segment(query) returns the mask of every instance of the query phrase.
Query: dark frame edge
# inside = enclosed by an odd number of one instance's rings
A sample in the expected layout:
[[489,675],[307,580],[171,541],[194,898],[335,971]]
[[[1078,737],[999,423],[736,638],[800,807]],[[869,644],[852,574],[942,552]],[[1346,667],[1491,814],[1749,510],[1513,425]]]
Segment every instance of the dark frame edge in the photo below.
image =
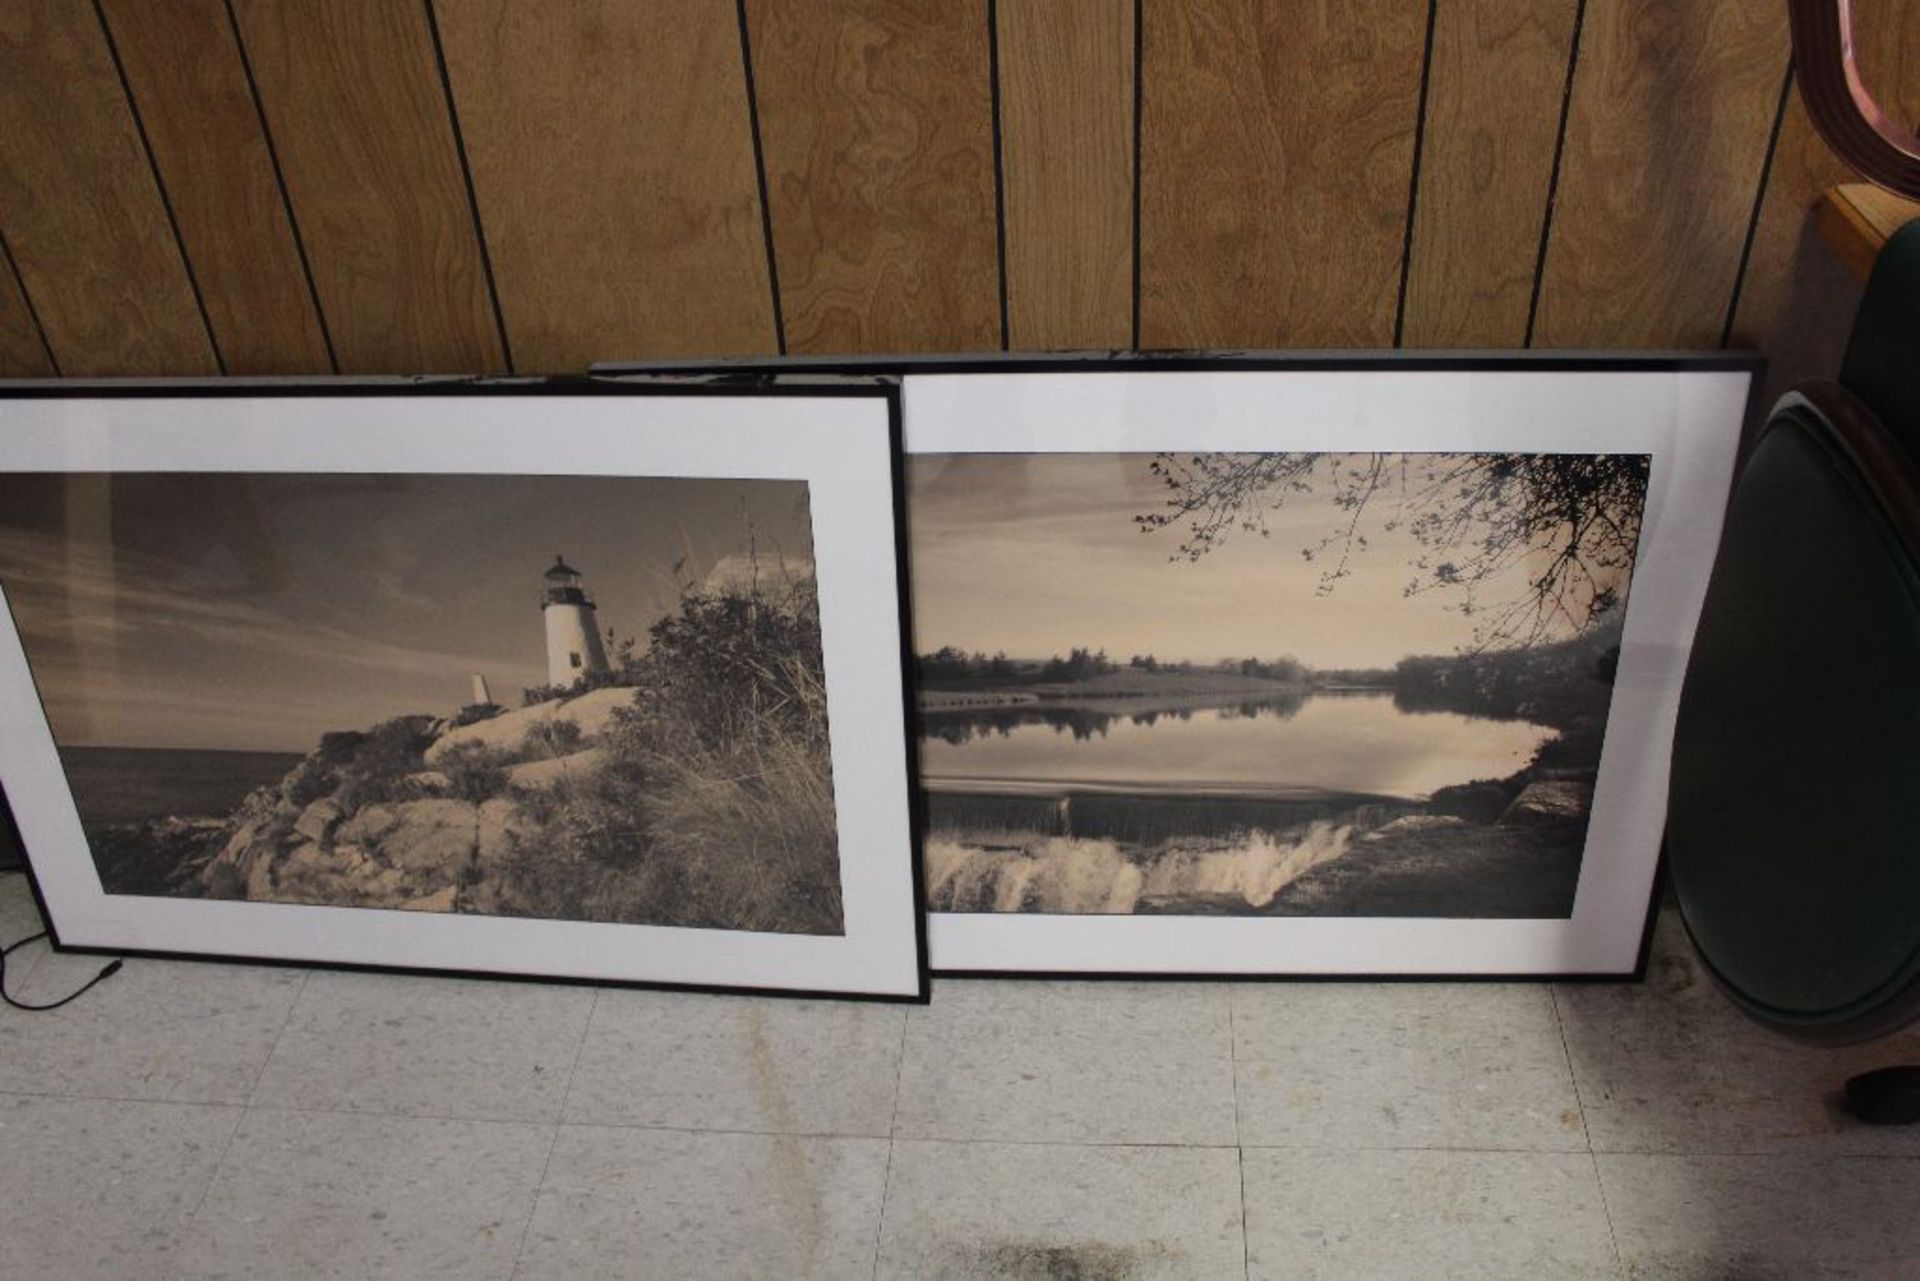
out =
[[924,859],[926,792],[919,782],[919,716],[913,676],[915,662],[909,538],[906,505],[903,394],[898,382],[882,386],[889,409],[889,458],[892,493],[894,547],[896,567],[896,593],[899,605],[900,672],[904,739],[912,890],[916,915],[915,930],[921,1004],[930,1003],[933,972],[930,961],[929,916]]
[[795,375],[824,375],[855,378],[959,374],[1272,371],[1325,372],[1636,372],[1765,371],[1768,362],[1760,352],[1735,348],[1687,350],[1463,349],[1379,349],[1283,351],[1248,349],[1209,351],[1155,351],[1107,350],[857,356],[747,357],[596,363],[588,375],[595,380],[628,380],[643,377],[772,380]]
[[1263,984],[1274,983],[1342,984],[1349,983],[1459,984],[1542,983],[1615,984],[1641,981],[1641,971],[1489,972],[1416,972],[1394,971],[1341,973],[1303,972],[1241,973],[1150,971],[1048,971],[1030,970],[934,969],[933,977],[940,980],[1038,980],[1043,981],[1229,983]]

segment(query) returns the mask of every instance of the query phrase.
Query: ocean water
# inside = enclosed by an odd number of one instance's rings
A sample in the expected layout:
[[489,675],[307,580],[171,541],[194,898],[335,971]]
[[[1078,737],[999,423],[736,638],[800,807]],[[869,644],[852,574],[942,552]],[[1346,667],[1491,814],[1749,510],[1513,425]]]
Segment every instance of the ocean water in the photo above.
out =
[[253,788],[278,781],[303,757],[288,753],[106,747],[67,747],[59,750],[83,825],[89,828],[167,818],[225,818]]

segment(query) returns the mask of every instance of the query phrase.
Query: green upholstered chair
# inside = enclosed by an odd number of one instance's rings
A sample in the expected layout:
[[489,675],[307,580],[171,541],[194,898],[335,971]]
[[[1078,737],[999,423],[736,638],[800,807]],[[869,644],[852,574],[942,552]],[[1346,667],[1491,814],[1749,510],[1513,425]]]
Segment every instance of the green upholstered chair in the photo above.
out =
[[[1791,1037],[1833,1043],[1865,1040],[1920,1016],[1920,469],[1920,221],[1893,235],[1875,263],[1838,382],[1808,384],[1782,398],[1752,446],[1737,481],[1687,676],[1676,737],[1668,831],[1669,869],[1680,912],[1705,964],[1731,999],[1757,1020]],[[1896,1073],[1855,1084],[1856,1104],[1886,1120],[1920,1114],[1920,1091],[1904,1094],[1909,1078]]]

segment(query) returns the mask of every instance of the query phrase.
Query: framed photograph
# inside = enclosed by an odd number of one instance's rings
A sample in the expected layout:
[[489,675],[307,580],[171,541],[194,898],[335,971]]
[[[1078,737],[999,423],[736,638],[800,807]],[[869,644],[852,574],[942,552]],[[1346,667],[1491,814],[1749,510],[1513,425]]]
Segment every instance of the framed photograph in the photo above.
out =
[[1663,823],[1671,735],[1686,653],[1709,573],[1757,363],[1750,359],[1375,359],[1314,366],[1192,361],[1115,367],[915,367],[903,379],[931,954],[935,973],[1488,976],[1632,976],[1642,966]]
[[922,885],[913,848],[896,391],[885,387],[720,391],[714,387],[333,384],[290,387],[11,388],[0,397],[0,774],[58,947],[908,1000],[926,999]]

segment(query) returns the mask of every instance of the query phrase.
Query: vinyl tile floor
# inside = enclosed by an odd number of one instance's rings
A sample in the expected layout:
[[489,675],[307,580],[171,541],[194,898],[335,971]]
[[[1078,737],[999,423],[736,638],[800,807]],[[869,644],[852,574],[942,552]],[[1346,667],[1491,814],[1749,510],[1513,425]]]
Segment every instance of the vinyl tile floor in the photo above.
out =
[[[48,1015],[0,1009],[0,1277],[349,1277],[1760,1277],[1920,1275],[1920,1132],[1861,1128],[1836,1109],[1837,1089],[1852,1071],[1920,1058],[1920,1034],[1850,1051],[1814,1051],[1776,1040],[1743,1022],[1699,976],[1672,921],[1662,921],[1648,981],[1636,985],[941,982],[929,1007],[773,1000],[140,960],[72,1005]],[[33,945],[9,958],[9,990],[31,1000],[59,996],[102,964]],[[38,928],[21,877],[0,876],[0,941]]]

